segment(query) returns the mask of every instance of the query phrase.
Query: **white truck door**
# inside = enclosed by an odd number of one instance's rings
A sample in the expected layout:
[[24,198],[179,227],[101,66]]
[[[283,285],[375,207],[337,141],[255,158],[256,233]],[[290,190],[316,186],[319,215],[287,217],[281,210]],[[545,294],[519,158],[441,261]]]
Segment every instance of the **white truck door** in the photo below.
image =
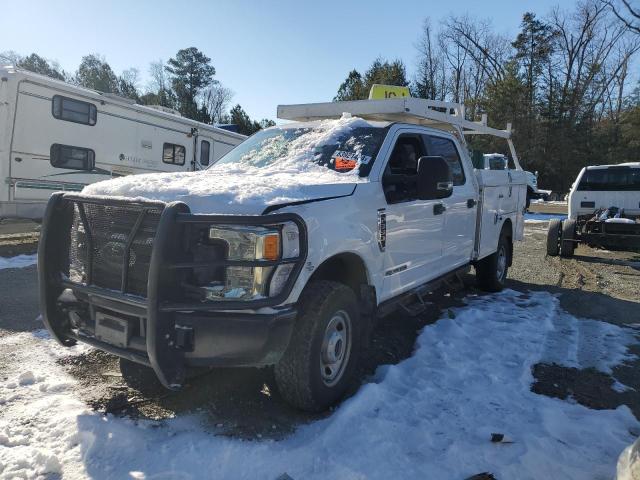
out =
[[442,254],[442,230],[444,222],[444,216],[440,200],[417,200],[415,179],[418,159],[427,154],[421,135],[408,129],[402,129],[397,135],[382,177],[382,183],[387,203],[384,213],[386,221],[386,246],[384,254],[384,274],[382,299],[390,298],[440,275],[443,269]]
[[468,263],[472,257],[474,245],[477,204],[477,194],[472,178],[472,172],[466,172],[462,160],[461,154],[452,138],[430,134],[423,136],[429,156],[440,156],[445,159],[451,168],[454,186],[452,196],[441,200],[445,207],[443,235],[443,262],[451,269]]

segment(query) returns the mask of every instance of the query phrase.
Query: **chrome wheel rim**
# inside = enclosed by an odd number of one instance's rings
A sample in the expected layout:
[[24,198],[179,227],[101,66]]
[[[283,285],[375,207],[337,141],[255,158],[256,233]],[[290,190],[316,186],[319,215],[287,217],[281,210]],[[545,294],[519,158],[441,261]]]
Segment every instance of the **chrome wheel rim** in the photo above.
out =
[[501,282],[503,281],[506,274],[507,262],[507,256],[506,249],[503,244],[499,249],[498,252],[497,264],[496,273],[497,279]]
[[349,361],[352,337],[351,320],[347,312],[341,310],[334,313],[325,330],[320,353],[320,371],[322,380],[325,385],[330,387],[339,382]]

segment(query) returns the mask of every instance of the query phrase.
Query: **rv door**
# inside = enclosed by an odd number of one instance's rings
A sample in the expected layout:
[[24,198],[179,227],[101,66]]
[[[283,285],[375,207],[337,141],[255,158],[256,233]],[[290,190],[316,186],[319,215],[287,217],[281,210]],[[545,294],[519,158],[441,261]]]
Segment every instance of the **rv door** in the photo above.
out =
[[206,169],[210,165],[213,151],[213,139],[201,136],[196,136],[196,159],[194,163],[194,170],[202,170]]

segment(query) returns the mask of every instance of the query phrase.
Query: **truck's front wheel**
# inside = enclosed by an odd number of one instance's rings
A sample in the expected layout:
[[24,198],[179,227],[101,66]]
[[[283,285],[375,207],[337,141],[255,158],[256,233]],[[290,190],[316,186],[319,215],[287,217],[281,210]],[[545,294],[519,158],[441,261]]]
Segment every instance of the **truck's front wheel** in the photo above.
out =
[[362,333],[357,299],[351,288],[337,282],[325,281],[314,281],[307,286],[300,299],[300,311],[288,348],[275,369],[276,380],[281,394],[287,402],[298,408],[308,411],[322,411],[338,401],[344,394],[354,373],[361,346]]

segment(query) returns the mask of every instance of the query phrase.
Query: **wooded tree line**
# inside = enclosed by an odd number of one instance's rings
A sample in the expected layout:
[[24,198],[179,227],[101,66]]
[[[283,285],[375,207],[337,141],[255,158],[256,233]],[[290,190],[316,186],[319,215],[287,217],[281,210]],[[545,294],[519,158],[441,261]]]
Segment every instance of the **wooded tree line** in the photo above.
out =
[[[415,77],[409,80],[403,60],[376,59],[364,75],[353,69],[339,88],[335,100],[365,99],[373,82],[409,86],[413,96],[464,103],[469,120],[477,120],[486,112],[491,126],[504,129],[507,122],[513,123],[515,145],[524,169],[539,171],[540,187],[566,193],[581,167],[592,164],[617,163],[640,160],[640,91],[637,75],[632,75],[633,62],[640,47],[640,8],[635,8],[629,0],[588,0],[578,2],[572,11],[556,8],[544,17],[525,12],[517,37],[510,39],[499,35],[490,23],[467,16],[451,16],[438,23],[426,18],[416,44],[417,54]],[[481,137],[472,138],[470,146],[486,152],[508,153],[505,143]]]
[[151,63],[149,67],[150,80],[146,88],[141,88],[139,70],[135,68],[127,69],[118,76],[104,58],[97,54],[91,54],[83,57],[77,70],[73,73],[65,72],[57,63],[49,61],[35,53],[24,57],[12,51],[0,53],[0,63],[8,63],[40,74],[88,88],[128,98],[142,105],[158,105],[176,110],[185,117],[209,124],[236,124],[240,133],[249,135],[261,129],[276,124],[271,120],[265,119],[259,122],[251,119],[240,105],[229,108],[234,93],[215,79],[216,70],[209,57],[194,47],[178,50],[175,57],[170,59],[165,63],[161,60]]

